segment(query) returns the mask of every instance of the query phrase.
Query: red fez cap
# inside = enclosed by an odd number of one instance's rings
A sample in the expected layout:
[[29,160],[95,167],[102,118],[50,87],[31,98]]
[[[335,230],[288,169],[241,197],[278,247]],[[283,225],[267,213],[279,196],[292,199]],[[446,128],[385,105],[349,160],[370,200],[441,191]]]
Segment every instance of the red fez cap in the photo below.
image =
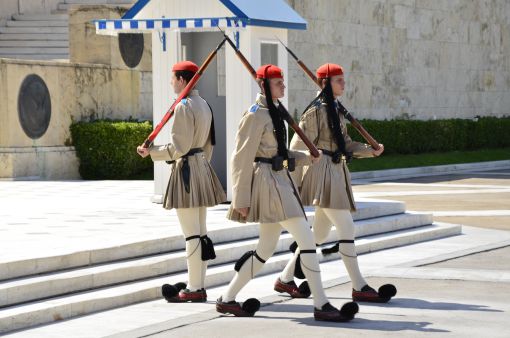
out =
[[317,77],[320,78],[327,78],[338,75],[342,75],[343,73],[343,69],[340,65],[330,63],[326,63],[318,68],[316,72]]
[[178,71],[190,71],[194,73],[196,73],[198,70],[198,66],[194,63],[190,61],[184,61],[174,64],[174,65],[172,69],[173,72]]
[[262,79],[283,78],[283,73],[282,69],[274,65],[269,64],[267,65],[260,66],[256,73],[257,74],[257,78]]

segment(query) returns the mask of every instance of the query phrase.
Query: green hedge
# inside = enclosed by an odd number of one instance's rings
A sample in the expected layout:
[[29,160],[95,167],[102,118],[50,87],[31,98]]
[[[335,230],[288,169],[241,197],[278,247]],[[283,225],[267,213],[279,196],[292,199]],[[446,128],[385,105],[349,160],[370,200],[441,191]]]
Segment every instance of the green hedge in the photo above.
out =
[[[431,120],[426,121],[412,120],[386,120],[382,121],[370,120],[364,120],[360,121],[367,131],[379,142],[385,144],[385,153],[410,154],[437,152],[473,150],[487,148],[510,147],[510,118],[502,118],[484,117],[477,120],[457,119]],[[363,141],[362,136],[349,124],[349,133],[354,140]]]
[[[365,129],[380,143],[384,144],[386,154],[414,154],[436,152],[460,151],[495,148],[510,147],[510,118],[483,117],[477,120],[457,119],[431,120],[426,121],[416,120],[359,120]],[[354,141],[366,142],[352,125],[348,124],[349,134]],[[293,130],[289,128],[289,140],[293,135]]]
[[77,153],[80,163],[79,172],[83,179],[126,179],[152,168],[152,162],[150,158],[142,159],[136,152],[136,147],[142,143],[152,130],[152,125],[148,122],[139,122],[109,121],[99,120],[101,121],[75,123],[71,125],[71,129],[72,141]]
[[[386,154],[415,154],[435,152],[461,151],[496,148],[510,147],[510,118],[499,118],[485,117],[477,120],[452,119],[424,121],[410,120],[359,120],[362,124],[371,134],[375,139],[384,144]],[[122,179],[131,178],[152,168],[152,162],[150,158],[142,159],[135,153],[136,146],[142,143],[152,130],[152,125],[148,122],[102,121],[80,122],[71,125],[72,141],[80,161],[80,174],[85,179]],[[348,125],[350,136],[355,140],[364,142],[361,136],[352,126]],[[292,129],[290,134],[292,138]]]

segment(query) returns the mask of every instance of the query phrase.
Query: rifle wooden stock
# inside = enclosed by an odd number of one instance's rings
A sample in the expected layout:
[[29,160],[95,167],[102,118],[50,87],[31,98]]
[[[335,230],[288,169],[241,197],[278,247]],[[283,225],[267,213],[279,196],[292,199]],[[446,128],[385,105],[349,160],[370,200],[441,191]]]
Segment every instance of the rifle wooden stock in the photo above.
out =
[[284,115],[284,118],[292,129],[294,130],[305,144],[309,150],[311,155],[317,158],[317,157],[321,156],[318,150],[315,146],[308,138],[296,122],[290,115],[288,112]]
[[[284,109],[284,118],[292,129],[295,131],[305,144],[309,150],[311,155],[317,158],[321,155],[318,150],[315,146],[307,137],[299,126],[290,115],[286,109]],[[255,70],[250,63],[244,56],[241,51],[240,51],[226,34],[224,34],[227,41],[231,46],[242,63],[253,77],[256,82],[258,80]]]
[[203,73],[216,55],[218,51],[223,45],[227,39],[224,38],[222,42],[212,51],[192,78],[165,114],[162,119],[151,133],[144,142],[143,147],[147,148],[150,146],[161,130],[174,114],[175,107],[183,98],[187,97],[189,93],[194,87],[201,77]]
[[[344,113],[345,116],[358,131],[367,142],[371,145],[374,150],[379,150],[380,147],[378,142],[368,133],[357,119],[344,108],[345,112]],[[280,39],[278,39],[283,46],[285,47],[288,52],[295,60],[302,69],[308,76],[312,81],[322,88],[322,86],[320,82],[313,72],[283,43]]]
[[257,79],[256,70],[251,66],[250,62],[246,59],[242,53],[236,46],[230,38],[225,34],[224,35],[226,40],[233,49],[235,51],[236,55],[240,60],[245,67],[250,73],[252,77],[256,80]]
[[358,121],[358,120],[354,118],[351,114],[352,113],[346,112],[345,116],[350,122],[358,131],[367,142],[371,145],[374,150],[379,150],[380,148],[379,144],[365,129]]

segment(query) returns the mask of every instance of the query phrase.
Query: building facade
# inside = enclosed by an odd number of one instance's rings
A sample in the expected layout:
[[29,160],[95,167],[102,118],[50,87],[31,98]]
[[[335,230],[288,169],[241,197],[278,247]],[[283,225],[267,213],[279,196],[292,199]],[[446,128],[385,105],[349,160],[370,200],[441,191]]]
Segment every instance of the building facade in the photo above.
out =
[[[420,119],[467,118],[477,116],[510,116],[510,0],[288,0],[289,4],[309,23],[306,31],[289,31],[289,45],[308,67],[315,70],[318,66],[326,62],[338,63],[345,68],[347,85],[343,103],[360,118],[383,119],[403,118]],[[295,63],[289,60],[289,108],[299,114],[315,94],[316,88]]]

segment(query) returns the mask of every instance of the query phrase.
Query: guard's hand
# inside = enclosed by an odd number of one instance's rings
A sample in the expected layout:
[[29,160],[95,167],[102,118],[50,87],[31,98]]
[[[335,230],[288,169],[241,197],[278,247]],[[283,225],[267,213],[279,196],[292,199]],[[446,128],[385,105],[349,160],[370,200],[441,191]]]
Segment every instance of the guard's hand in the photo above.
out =
[[380,155],[384,152],[384,146],[383,144],[379,144],[380,148],[377,150],[373,150],[373,154],[375,158],[376,157]]
[[247,217],[250,209],[249,207],[243,207],[245,208],[242,208],[234,209],[239,213],[245,218]]
[[150,152],[148,148],[146,148],[142,145],[141,145],[137,147],[137,153],[143,158],[147,157],[148,156]]
[[319,162],[322,156],[322,150],[318,150],[319,152],[319,156],[317,157],[315,157],[311,155],[310,156],[312,164],[315,164]]

